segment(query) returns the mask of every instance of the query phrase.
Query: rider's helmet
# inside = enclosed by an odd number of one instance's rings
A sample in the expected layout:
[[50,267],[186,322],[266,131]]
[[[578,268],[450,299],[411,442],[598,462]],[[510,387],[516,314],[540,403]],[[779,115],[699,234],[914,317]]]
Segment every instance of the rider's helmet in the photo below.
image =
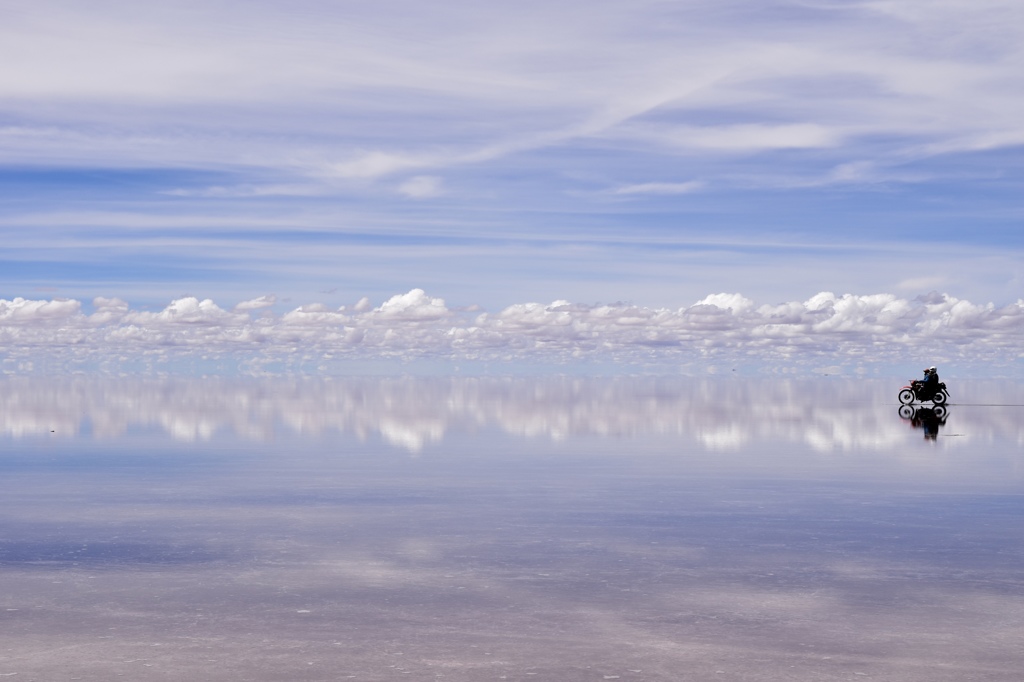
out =
[[937,370],[935,366],[931,366],[927,371],[932,374],[937,373]]

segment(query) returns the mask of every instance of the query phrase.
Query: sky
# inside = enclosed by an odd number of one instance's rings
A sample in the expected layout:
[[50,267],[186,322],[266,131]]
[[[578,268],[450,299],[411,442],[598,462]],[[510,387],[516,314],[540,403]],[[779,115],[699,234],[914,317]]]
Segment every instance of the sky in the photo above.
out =
[[920,369],[923,363],[1021,376],[1024,341],[1024,6],[1014,0],[773,1],[565,0],[494,2],[79,2],[1,0],[0,11],[0,359],[5,372],[97,366],[114,358],[233,358],[249,368],[277,363],[321,372],[341,357],[359,365],[430,358],[447,362],[617,365],[865,372],[876,366]]

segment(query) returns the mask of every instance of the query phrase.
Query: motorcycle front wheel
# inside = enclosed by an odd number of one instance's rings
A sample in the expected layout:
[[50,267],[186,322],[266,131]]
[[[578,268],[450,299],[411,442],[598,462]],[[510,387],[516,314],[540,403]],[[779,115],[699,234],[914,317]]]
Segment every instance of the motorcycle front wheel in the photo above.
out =
[[900,391],[898,396],[900,403],[907,405],[911,404],[914,400],[914,393],[909,389],[904,389]]
[[943,391],[939,391],[933,396],[932,400],[935,405],[941,405],[945,404],[947,397]]

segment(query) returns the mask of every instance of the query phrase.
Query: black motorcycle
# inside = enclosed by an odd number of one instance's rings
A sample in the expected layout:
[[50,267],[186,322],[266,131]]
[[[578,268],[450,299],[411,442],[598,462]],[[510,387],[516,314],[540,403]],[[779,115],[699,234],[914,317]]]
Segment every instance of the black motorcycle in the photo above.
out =
[[900,403],[907,405],[912,404],[915,400],[922,402],[930,401],[937,405],[941,405],[945,404],[949,396],[946,386],[944,382],[939,382],[933,389],[924,382],[917,380],[911,380],[910,385],[902,387],[898,395]]

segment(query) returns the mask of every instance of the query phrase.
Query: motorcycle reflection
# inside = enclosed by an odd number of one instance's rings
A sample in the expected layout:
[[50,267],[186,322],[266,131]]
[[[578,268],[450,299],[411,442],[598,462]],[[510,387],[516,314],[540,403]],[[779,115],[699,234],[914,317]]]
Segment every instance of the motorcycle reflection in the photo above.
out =
[[942,405],[937,405],[933,407],[921,407],[915,408],[910,405],[902,405],[899,409],[899,416],[905,421],[909,421],[912,427],[923,429],[925,440],[935,440],[941,427],[945,426],[948,415],[948,408]]

